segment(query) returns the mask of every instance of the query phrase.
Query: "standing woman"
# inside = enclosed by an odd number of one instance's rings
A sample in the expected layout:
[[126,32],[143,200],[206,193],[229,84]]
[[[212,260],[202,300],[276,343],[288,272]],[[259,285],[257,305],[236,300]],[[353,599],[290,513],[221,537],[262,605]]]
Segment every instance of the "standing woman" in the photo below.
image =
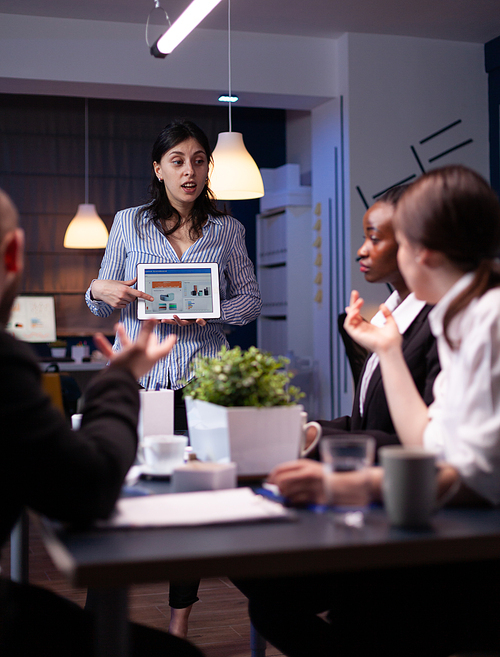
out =
[[[224,324],[244,325],[256,319],[261,310],[261,298],[252,263],[247,254],[244,228],[240,222],[218,210],[209,186],[209,165],[212,160],[208,139],[202,130],[192,122],[186,120],[172,122],[162,130],[153,145],[152,158],[151,199],[146,205],[120,211],[116,214],[98,276],[90,285],[86,293],[86,304],[95,315],[107,318],[116,308],[121,310],[120,318],[130,339],[135,341],[141,324],[137,317],[137,298],[153,299],[149,295],[136,289],[136,266],[140,263],[217,262],[219,266],[221,305],[221,319],[165,320],[156,328],[159,342],[174,333],[178,342],[168,356],[153,367],[148,376],[138,381],[146,389],[172,388],[175,396],[175,430],[188,429],[181,389],[195,374],[191,365],[196,356],[216,356],[223,345],[229,346],[224,331]],[[171,586],[170,603],[172,608],[170,632],[182,636],[187,632],[187,617],[196,598],[197,587]],[[117,335],[112,349],[119,350],[121,346]]]

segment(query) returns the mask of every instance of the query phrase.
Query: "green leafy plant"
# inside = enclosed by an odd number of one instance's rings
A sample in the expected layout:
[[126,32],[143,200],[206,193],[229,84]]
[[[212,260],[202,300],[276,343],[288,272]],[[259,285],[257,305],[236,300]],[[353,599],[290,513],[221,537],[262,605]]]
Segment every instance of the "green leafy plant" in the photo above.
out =
[[294,404],[305,395],[296,387],[288,384],[293,375],[283,369],[290,360],[283,357],[274,358],[268,353],[261,351],[255,347],[251,347],[246,351],[242,351],[240,347],[229,349],[223,347],[216,358],[204,357],[195,360],[196,378],[186,386],[184,395],[197,399],[228,407],[244,406],[268,407]]
[[67,342],[65,340],[57,339],[58,340],[48,343],[48,346],[51,348],[62,348],[67,346]]

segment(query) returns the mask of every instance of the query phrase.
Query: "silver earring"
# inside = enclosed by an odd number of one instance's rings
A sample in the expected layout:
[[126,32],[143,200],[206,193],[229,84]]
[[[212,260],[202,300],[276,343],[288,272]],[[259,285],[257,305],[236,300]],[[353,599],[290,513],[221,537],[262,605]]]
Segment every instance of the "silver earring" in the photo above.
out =
[[163,182],[163,178],[162,180],[159,176],[158,179],[158,181],[161,182]]

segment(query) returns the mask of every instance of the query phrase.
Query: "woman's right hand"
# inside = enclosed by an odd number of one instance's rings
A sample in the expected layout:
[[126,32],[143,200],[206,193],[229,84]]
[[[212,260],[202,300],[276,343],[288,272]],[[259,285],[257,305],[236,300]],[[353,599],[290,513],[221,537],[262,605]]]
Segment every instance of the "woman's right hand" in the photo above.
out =
[[93,281],[91,288],[91,297],[95,300],[104,302],[116,309],[120,309],[124,308],[138,298],[142,298],[150,301],[154,301],[153,297],[132,287],[137,282],[137,277],[127,281],[97,279]]
[[350,297],[350,305],[346,307],[346,318],[344,324],[344,328],[353,340],[365,348],[380,355],[381,352],[395,347],[399,348],[402,340],[396,323],[389,309],[383,304],[379,307],[386,320],[384,326],[378,327],[366,321],[361,315],[361,309],[364,303],[358,292],[353,290]]

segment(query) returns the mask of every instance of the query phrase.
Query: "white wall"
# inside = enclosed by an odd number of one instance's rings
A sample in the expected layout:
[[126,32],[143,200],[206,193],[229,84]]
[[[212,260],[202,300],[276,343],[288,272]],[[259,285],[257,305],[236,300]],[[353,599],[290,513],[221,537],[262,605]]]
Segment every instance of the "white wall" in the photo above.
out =
[[292,164],[298,164],[300,167],[300,181],[302,185],[310,186],[312,174],[311,149],[311,116],[310,112],[295,110],[288,110],[286,114],[286,137],[287,163]]
[[[0,92],[67,93],[105,97],[216,104],[218,96],[228,88],[227,32],[197,28],[167,59],[153,59],[145,42],[145,26],[126,23],[33,17],[4,14],[0,16]],[[307,110],[333,96],[335,88],[335,43],[328,39],[245,33],[232,31],[232,86],[244,106],[287,108]]]
[[[313,207],[320,202],[323,221],[323,303],[314,305],[315,356],[320,368],[322,417],[349,412],[348,397],[345,393],[345,361],[337,352],[331,337],[332,325],[348,297],[351,286],[359,290],[367,302],[366,315],[370,316],[388,294],[387,286],[366,284],[355,261],[356,251],[362,240],[362,218],[365,208],[356,189],[358,185],[370,206],[377,193],[421,171],[410,147],[413,146],[425,170],[450,163],[464,163],[488,177],[488,127],[487,82],[482,45],[392,36],[349,34],[338,39],[336,54],[338,93],[339,98],[312,110],[312,173]],[[346,232],[342,244],[330,244],[326,224],[329,198],[340,216],[344,216]],[[343,144],[344,164],[339,170],[344,177],[344,187],[337,181],[337,194],[335,188],[334,156],[342,151]],[[430,158],[468,139],[473,142],[430,164]],[[461,123],[423,144],[421,140],[460,119]],[[340,125],[340,98],[343,109],[343,131]],[[326,279],[329,270],[332,276],[331,287]],[[346,267],[336,274],[344,259]],[[340,238],[334,232],[332,242]]]
[[[352,213],[352,249],[351,272],[353,285],[359,288],[370,303],[378,305],[386,293],[385,286],[371,285],[365,282],[353,258],[362,238],[361,220],[365,208],[355,187],[360,187],[369,205],[374,202],[373,195],[412,175],[419,177],[421,170],[410,147],[413,146],[425,170],[454,163],[461,163],[471,167],[489,179],[487,78],[484,68],[484,49],[483,45],[406,37],[350,34],[348,38],[348,73],[350,168],[350,190]],[[471,138],[473,142],[433,162],[428,159]],[[419,141],[458,120],[462,122],[422,145]]]

